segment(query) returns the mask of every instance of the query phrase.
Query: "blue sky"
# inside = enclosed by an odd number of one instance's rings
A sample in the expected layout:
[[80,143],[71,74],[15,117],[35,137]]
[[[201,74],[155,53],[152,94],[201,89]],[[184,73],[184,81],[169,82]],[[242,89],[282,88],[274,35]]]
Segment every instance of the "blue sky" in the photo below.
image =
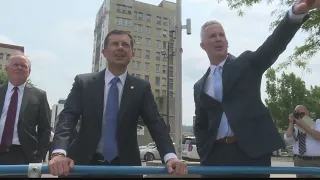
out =
[[[50,106],[57,102],[59,98],[66,98],[71,89],[74,78],[76,74],[91,72],[92,55],[93,47],[93,32],[95,16],[103,0],[96,0],[92,1],[84,0],[56,0],[52,1],[34,0],[23,1],[19,0],[1,1],[0,22],[0,42],[7,43],[11,43],[25,46],[26,53],[30,58],[32,62],[32,66],[31,79],[38,87],[47,91]],[[191,18],[192,22],[192,35],[188,36],[184,31],[183,40],[183,123],[191,125],[194,113],[193,92],[193,85],[205,72],[209,65],[209,62],[206,55],[199,46],[200,40],[200,28],[202,24],[209,20],[215,19],[221,22],[225,29],[229,43],[229,52],[237,56],[245,50],[256,50],[270,34],[269,25],[276,18],[269,16],[275,5],[264,7],[265,4],[255,6],[249,10],[244,17],[238,17],[235,11],[230,11],[225,3],[217,3],[216,1],[202,0],[183,0],[182,15],[182,23],[187,18]],[[308,85],[319,85],[320,82],[315,79],[320,75],[319,55],[311,61],[310,67],[313,69],[312,74],[305,74],[301,76],[301,71],[296,68],[289,68],[288,70],[296,73],[297,75],[303,77]],[[287,56],[291,54],[295,46],[303,43],[305,35],[298,32],[296,36],[292,41],[285,52],[279,58],[276,64],[284,60]],[[142,2],[158,5],[161,0],[143,0]],[[261,86],[262,99],[265,99],[265,78]]]

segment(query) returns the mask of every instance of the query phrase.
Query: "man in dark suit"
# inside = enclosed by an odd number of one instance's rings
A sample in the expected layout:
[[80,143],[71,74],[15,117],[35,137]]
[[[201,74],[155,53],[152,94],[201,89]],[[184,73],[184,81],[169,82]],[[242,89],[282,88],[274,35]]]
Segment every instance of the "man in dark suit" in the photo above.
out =
[[[107,69],[96,73],[82,74],[75,77],[75,81],[56,126],[53,144],[54,151],[52,159],[49,163],[50,173],[53,175],[68,175],[70,170],[75,164],[84,165],[118,165],[141,166],[140,154],[137,141],[137,128],[139,115],[141,116],[157,146],[162,159],[166,164],[169,172],[178,175],[183,175],[187,173],[187,167],[183,162],[177,159],[172,141],[167,130],[167,127],[159,113],[149,83],[145,81],[130,75],[127,72],[127,66],[134,55],[132,37],[127,31],[114,30],[109,33],[105,39],[102,53],[107,60]],[[79,132],[70,148],[68,147],[72,137],[72,133],[76,127],[80,114],[82,118]],[[109,176],[99,176],[102,177],[111,177]]]
[[[271,166],[271,156],[272,152],[285,147],[284,143],[273,122],[268,110],[261,101],[260,87],[263,73],[273,64],[286,47],[300,27],[308,18],[307,14],[310,9],[320,7],[320,1],[298,0],[290,10],[270,37],[254,52],[248,51],[242,53],[239,57],[235,57],[227,53],[228,43],[225,33],[221,24],[216,21],[210,21],[204,24],[201,30],[201,48],[206,51],[210,61],[210,67],[205,74],[194,86],[195,116],[194,132],[196,139],[198,152],[200,157],[201,165],[206,166]],[[260,177],[268,177],[271,175],[267,174]]]
[[28,76],[29,78],[31,63],[24,55],[15,55],[10,57],[6,69],[8,76],[8,82],[0,86],[0,109],[2,110],[0,122],[0,165],[13,165],[33,163],[40,163],[46,155],[46,151],[48,147],[50,135],[50,110],[47,99],[46,92],[40,89],[34,87],[30,84],[26,83]]

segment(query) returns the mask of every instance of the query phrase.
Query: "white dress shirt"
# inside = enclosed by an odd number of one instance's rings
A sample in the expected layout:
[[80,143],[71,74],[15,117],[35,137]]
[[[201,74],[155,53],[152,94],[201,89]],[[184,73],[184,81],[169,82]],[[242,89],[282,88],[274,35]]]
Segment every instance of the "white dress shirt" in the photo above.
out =
[[[211,64],[210,67],[210,74],[209,74],[205,84],[205,90],[204,88],[205,93],[215,99],[214,84],[214,73],[217,66]],[[232,130],[228,121],[228,119],[225,114],[226,113],[223,113],[221,118],[221,122],[226,121],[227,121],[227,125],[226,127],[221,125],[219,127],[218,133],[216,139],[218,139],[226,137],[233,136],[234,134],[232,131]],[[293,14],[292,10],[293,6],[289,9],[289,19],[296,22],[301,22],[303,19],[307,14],[308,13],[302,14],[298,14],[300,15]],[[228,130],[226,134],[221,134],[220,132],[222,128],[226,129],[227,128]],[[219,64],[220,67],[222,67],[221,73],[222,73],[224,64],[225,64],[227,57],[224,61]]]
[[[307,133],[306,136],[306,153],[301,156],[319,156],[320,158],[320,141],[315,139],[311,135]],[[293,153],[297,155],[301,155],[299,153],[299,142],[298,140],[296,141],[295,138],[298,139],[298,133],[298,129],[295,124],[294,128],[295,130],[294,136],[290,137],[287,137],[285,132],[284,137],[284,139],[287,144],[294,145],[293,148]],[[315,123],[313,125],[312,129],[316,130],[316,131],[320,132],[320,119],[317,119]]]
[[[101,138],[98,145],[97,152],[103,154],[103,138],[105,122],[105,111],[107,100],[109,90],[111,86],[110,82],[115,76],[107,69],[106,68],[105,74],[105,78],[104,97],[104,107],[102,123],[102,133]],[[120,81],[117,84],[119,92],[119,107],[120,105],[123,92],[123,89],[127,75],[127,72],[125,72],[125,73],[119,76]],[[166,163],[169,159],[176,158],[177,158],[176,154],[172,153],[169,153],[164,156],[164,160]],[[54,150],[53,153],[62,153],[66,155],[66,151],[61,149],[56,149],[58,150]]]
[[51,133],[50,140],[48,141],[53,142],[54,134],[51,130]]
[[[0,122],[0,141],[1,143],[2,135],[3,133],[6,120],[8,111],[8,108],[10,104],[11,98],[13,94],[14,90],[13,89],[15,86],[11,84],[10,80],[8,83],[7,93],[6,91],[5,99],[1,115]],[[12,144],[15,145],[20,145],[20,143],[18,135],[17,128],[19,116],[21,106],[23,95],[25,84],[25,83],[19,86],[18,87],[18,100],[15,121],[13,136]]]

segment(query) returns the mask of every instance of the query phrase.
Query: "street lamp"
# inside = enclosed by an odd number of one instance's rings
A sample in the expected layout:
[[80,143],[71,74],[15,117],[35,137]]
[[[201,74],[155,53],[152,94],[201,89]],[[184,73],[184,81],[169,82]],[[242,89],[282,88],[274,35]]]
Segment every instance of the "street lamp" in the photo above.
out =
[[170,61],[173,61],[173,57],[175,56],[175,52],[173,50],[174,41],[174,37],[173,35],[175,31],[174,30],[170,30],[172,31],[169,31],[169,40],[167,46],[167,52],[164,50],[161,51],[161,54],[165,57],[163,58],[167,58],[167,82],[166,103],[167,101],[166,108],[167,120],[168,132],[170,133],[170,98],[170,90],[169,86],[170,82],[169,80],[170,76],[169,74],[170,68]]

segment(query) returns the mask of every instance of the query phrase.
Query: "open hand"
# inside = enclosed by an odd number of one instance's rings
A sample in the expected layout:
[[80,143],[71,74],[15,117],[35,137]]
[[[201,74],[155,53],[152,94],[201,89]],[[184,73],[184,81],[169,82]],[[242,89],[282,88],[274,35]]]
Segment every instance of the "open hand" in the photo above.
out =
[[187,175],[188,173],[188,169],[186,164],[182,161],[178,159],[174,158],[170,159],[169,159],[166,164],[168,171],[168,173],[178,176],[180,176]]
[[294,5],[293,8],[293,13],[296,14],[302,14],[306,13],[311,10],[314,9],[320,8],[320,0],[297,0]]

